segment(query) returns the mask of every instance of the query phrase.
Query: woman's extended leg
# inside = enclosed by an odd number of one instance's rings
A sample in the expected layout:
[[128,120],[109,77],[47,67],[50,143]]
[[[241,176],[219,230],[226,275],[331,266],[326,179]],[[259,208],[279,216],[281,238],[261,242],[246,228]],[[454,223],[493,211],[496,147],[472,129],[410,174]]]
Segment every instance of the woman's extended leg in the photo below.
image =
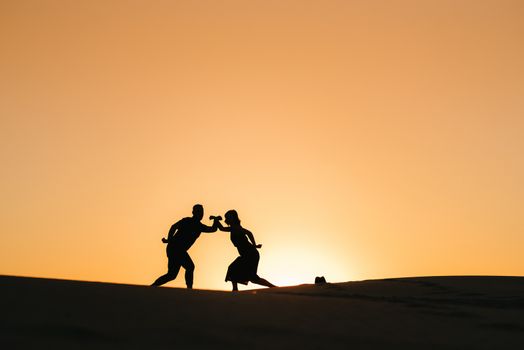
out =
[[238,287],[237,282],[233,282],[232,280],[232,284],[233,288],[232,291],[238,291]]
[[261,285],[269,287],[277,287],[265,279],[261,278],[257,276],[257,277],[251,280],[250,282]]

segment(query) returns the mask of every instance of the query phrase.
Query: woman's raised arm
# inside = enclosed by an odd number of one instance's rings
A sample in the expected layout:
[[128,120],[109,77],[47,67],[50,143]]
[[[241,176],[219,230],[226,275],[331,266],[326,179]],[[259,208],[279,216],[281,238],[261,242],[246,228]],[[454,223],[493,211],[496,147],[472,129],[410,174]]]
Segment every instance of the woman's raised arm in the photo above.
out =
[[216,225],[217,228],[221,231],[229,232],[231,231],[231,227],[228,226],[226,227],[223,226],[218,218],[215,218],[214,221],[214,226]]
[[263,246],[260,244],[257,245],[253,234],[248,230],[245,230],[245,233],[249,240],[252,244],[254,246],[257,248],[261,248]]

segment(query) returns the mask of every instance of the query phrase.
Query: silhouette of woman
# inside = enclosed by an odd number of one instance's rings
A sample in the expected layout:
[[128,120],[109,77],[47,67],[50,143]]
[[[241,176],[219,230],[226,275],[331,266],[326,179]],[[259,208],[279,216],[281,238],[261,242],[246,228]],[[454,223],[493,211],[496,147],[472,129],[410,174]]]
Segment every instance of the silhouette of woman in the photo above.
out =
[[250,282],[269,287],[274,287],[276,286],[257,275],[257,270],[260,256],[256,248],[261,248],[262,245],[257,245],[253,234],[248,230],[242,227],[236,210],[229,210],[225,215],[225,223],[229,226],[225,227],[218,221],[218,228],[222,231],[230,232],[230,238],[233,244],[237,249],[240,255],[229,265],[225,281],[232,281],[233,291],[238,291],[238,283],[247,285]]

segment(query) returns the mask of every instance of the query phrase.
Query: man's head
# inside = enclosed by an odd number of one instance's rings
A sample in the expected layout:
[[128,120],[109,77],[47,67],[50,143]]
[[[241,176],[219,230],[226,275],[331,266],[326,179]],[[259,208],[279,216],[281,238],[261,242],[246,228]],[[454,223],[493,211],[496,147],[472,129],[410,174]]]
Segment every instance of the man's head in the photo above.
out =
[[204,214],[204,210],[202,205],[200,204],[195,204],[193,207],[192,213],[194,218],[200,221],[203,218]]

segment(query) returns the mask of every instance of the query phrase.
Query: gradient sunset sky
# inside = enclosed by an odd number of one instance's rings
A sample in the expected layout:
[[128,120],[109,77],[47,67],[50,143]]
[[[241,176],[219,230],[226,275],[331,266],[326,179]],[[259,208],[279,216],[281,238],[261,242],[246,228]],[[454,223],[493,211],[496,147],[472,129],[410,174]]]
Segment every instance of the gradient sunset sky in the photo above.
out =
[[[263,244],[259,274],[278,285],[312,283],[315,276],[325,275],[328,281],[431,275],[524,275],[524,1],[442,0],[317,0],[183,1],[65,0],[0,0],[0,274],[148,284],[168,270],[162,239],[175,221],[190,215],[193,204],[203,203],[206,217],[236,208],[244,226]],[[228,265],[237,255],[227,233],[203,234],[189,252],[196,264],[195,288],[230,289],[223,279]],[[184,286],[183,273],[169,286]]]

